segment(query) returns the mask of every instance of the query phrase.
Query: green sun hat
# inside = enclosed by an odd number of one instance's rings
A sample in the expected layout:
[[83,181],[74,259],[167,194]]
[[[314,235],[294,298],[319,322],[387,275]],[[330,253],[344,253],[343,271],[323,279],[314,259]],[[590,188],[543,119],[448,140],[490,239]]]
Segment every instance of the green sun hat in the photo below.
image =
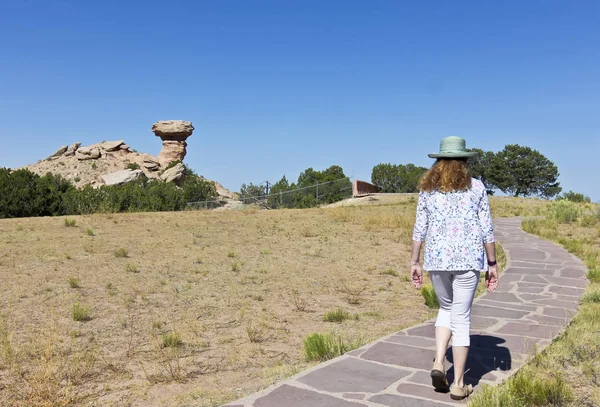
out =
[[451,136],[442,139],[440,143],[440,149],[439,153],[434,153],[427,155],[431,158],[468,158],[477,156],[479,154],[476,152],[470,152],[466,151],[466,142],[463,138],[455,136]]

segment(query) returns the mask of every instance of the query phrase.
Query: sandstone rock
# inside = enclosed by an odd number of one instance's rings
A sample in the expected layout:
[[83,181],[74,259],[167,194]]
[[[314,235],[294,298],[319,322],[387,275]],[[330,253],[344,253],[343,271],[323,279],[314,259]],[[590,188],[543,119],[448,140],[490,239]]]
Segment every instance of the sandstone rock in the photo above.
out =
[[117,141],[113,141],[103,142],[100,146],[100,148],[108,152],[115,151],[119,149],[124,144],[124,140],[121,140]]
[[129,151],[130,150],[130,146],[126,145],[128,144],[123,143],[119,148],[122,150],[124,150]]
[[101,153],[100,149],[96,148],[82,147],[77,150],[76,154],[76,158],[79,160],[84,160],[97,159],[101,157]]
[[67,151],[68,147],[66,144],[65,146],[61,146],[57,151],[47,158],[50,159],[54,159],[59,157],[62,155]]
[[93,147],[89,146],[85,147],[81,147],[76,151],[81,154],[88,155],[90,154]]
[[160,168],[160,164],[156,163],[148,162],[143,162],[144,167],[149,170],[152,171],[158,171]]
[[191,136],[194,129],[191,122],[180,120],[170,120],[166,121],[159,121],[153,124],[152,129],[156,136],[160,137],[164,140],[167,139],[184,141],[187,137]]
[[182,179],[184,175],[184,168],[183,164],[180,163],[167,170],[162,174],[161,173],[160,179],[165,182],[169,182],[178,181]]
[[186,155],[186,150],[187,144],[185,140],[191,135],[194,129],[191,122],[176,120],[172,120],[170,121],[159,121],[152,126],[152,130],[155,134],[157,136],[161,138],[163,142],[163,148],[158,157],[159,161],[162,166],[166,166],[173,161],[183,161]]
[[127,169],[125,170],[117,171],[112,173],[106,174],[102,176],[105,185],[111,185],[122,184],[127,183],[139,178],[143,175],[143,170],[131,170]]
[[166,167],[171,163],[175,161],[183,161],[187,153],[186,148],[188,144],[184,141],[165,140],[163,143],[163,147],[158,157],[159,161],[161,165]]
[[76,142],[70,146],[64,154],[66,157],[74,156],[76,152],[79,148],[81,146],[81,142]]

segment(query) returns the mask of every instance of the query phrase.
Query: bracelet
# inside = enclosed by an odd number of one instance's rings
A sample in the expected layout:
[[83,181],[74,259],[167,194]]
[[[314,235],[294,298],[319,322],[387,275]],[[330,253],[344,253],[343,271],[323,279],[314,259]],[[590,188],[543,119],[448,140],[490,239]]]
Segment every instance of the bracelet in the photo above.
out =
[[493,266],[497,265],[497,261],[493,260],[495,261],[489,261],[488,259],[488,266]]

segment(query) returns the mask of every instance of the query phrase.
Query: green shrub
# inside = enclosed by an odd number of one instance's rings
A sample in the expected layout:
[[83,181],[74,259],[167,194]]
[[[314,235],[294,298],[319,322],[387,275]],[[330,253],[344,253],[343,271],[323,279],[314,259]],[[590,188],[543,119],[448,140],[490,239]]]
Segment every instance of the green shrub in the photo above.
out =
[[115,257],[120,258],[124,258],[128,257],[128,250],[124,248],[118,248],[120,249],[116,249],[114,252]]
[[587,274],[588,279],[592,282],[595,282],[600,283],[600,267],[596,268],[590,269],[589,270]]
[[128,272],[135,273],[139,273],[139,270],[137,265],[136,264],[128,263],[126,266],[126,271]]
[[133,171],[138,170],[140,169],[140,165],[137,163],[128,163],[125,168]]
[[505,407],[520,406],[536,407],[549,406],[563,406],[574,399],[570,387],[559,374],[553,374],[547,377],[532,377],[519,371],[517,374],[511,377],[501,386],[486,386],[481,390],[472,396],[469,406],[474,407],[507,406]]
[[313,333],[307,336],[303,341],[304,355],[308,361],[325,361],[343,354],[355,348],[353,345],[345,344],[341,337],[335,337],[330,334]]
[[580,209],[578,205],[572,202],[564,200],[562,200],[552,204],[549,208],[549,212],[548,217],[555,220],[560,223],[570,223],[576,221],[580,213]]
[[64,221],[65,226],[68,227],[75,227],[77,222],[76,219],[73,219],[65,218]]
[[70,276],[68,279],[69,286],[72,288],[79,288],[81,287],[80,283],[80,279],[74,276]]
[[43,216],[60,216],[69,214],[64,205],[62,198],[64,194],[75,189],[68,180],[58,175],[48,174],[40,176],[26,169],[12,171],[7,168],[0,168],[0,218],[9,218]]
[[349,313],[340,308],[337,309],[326,313],[323,317],[323,321],[328,322],[334,322],[339,323],[351,318]]
[[90,236],[95,236],[94,230],[92,228],[88,228],[87,230],[87,234]]
[[578,193],[571,191],[564,193],[560,196],[556,198],[557,201],[564,200],[577,203],[590,203],[591,201],[590,197],[585,195],[581,193]]
[[430,308],[434,309],[439,308],[439,302],[437,296],[433,287],[432,286],[424,285],[421,289],[421,293],[425,301],[425,304]]
[[79,322],[87,321],[91,320],[91,313],[90,309],[83,306],[78,302],[73,305],[72,313],[72,317],[74,321],[81,321]]
[[162,345],[165,347],[171,348],[175,348],[180,347],[183,343],[180,334],[174,331],[173,331],[171,332],[163,333],[162,336]]
[[590,291],[585,294],[581,299],[581,302],[585,303],[586,302],[600,303],[600,290],[595,290],[597,291]]

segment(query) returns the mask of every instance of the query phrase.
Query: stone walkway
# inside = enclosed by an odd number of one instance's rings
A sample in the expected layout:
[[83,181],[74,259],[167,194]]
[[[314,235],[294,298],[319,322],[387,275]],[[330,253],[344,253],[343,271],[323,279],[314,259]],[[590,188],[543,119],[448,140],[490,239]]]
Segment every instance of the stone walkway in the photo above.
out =
[[[487,293],[476,299],[472,311],[472,336],[466,374],[468,383],[472,383],[477,391],[481,384],[499,383],[517,370],[536,349],[541,350],[567,325],[577,310],[579,298],[587,284],[586,269],[583,263],[561,247],[521,231],[519,218],[495,219],[496,237],[509,255],[509,265],[501,277],[498,289],[493,293]],[[429,375],[435,350],[433,320],[427,322],[390,335],[342,356],[317,366],[254,395],[227,405],[227,407],[357,407],[361,406],[418,407],[433,407],[462,404],[452,402],[448,394],[434,392]],[[447,354],[447,368],[451,366],[451,350]],[[450,380],[453,372],[451,367],[448,373]]]

